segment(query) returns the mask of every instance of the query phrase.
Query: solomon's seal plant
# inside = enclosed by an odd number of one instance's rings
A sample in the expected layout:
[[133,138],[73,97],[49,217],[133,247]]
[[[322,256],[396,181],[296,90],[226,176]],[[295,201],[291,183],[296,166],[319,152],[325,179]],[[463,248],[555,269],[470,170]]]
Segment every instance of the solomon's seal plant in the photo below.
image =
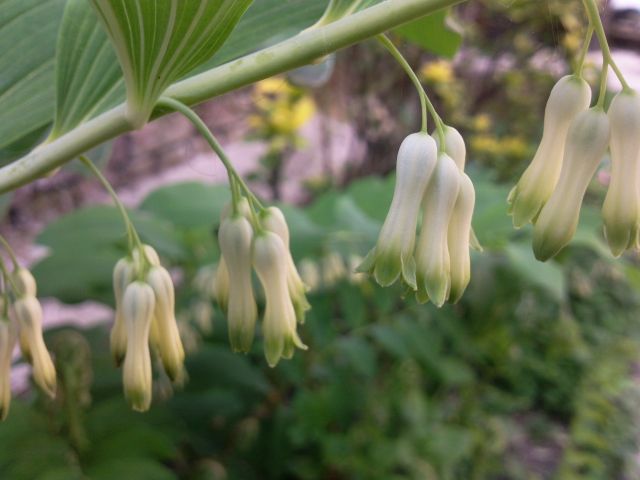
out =
[[[133,410],[149,410],[153,397],[153,357],[172,383],[183,383],[185,351],[175,313],[175,295],[172,275],[152,246],[143,244],[123,204],[101,172],[84,154],[95,146],[167,113],[177,112],[190,121],[220,159],[228,175],[231,203],[223,210],[218,237],[221,254],[215,276],[215,297],[226,317],[232,351],[249,353],[260,328],[266,360],[271,367],[305,349],[303,323],[310,306],[306,291],[347,278],[358,283],[362,277],[347,271],[344,258],[332,251],[323,258],[321,267],[304,260],[298,270],[290,251],[290,231],[281,209],[264,205],[243,180],[211,131],[190,106],[218,95],[304,65],[323,61],[342,48],[373,37],[390,53],[411,80],[420,98],[421,130],[407,135],[397,152],[395,192],[376,244],[364,260],[349,258],[349,265],[371,276],[384,287],[399,283],[421,303],[429,301],[438,307],[461,299],[471,277],[470,247],[481,249],[471,225],[476,198],[474,184],[465,172],[466,148],[462,135],[439,116],[413,69],[384,32],[464,0],[331,0],[321,18],[299,34],[263,50],[212,68],[210,63],[253,2],[249,0],[67,0],[59,42],[60,58],[56,67],[56,108],[52,130],[45,141],[20,159],[0,169],[0,193],[17,188],[78,157],[109,192],[122,217],[127,241],[125,255],[112,267],[115,316],[109,339],[114,363],[122,368],[124,394]],[[603,208],[606,237],[614,256],[638,245],[640,205],[637,180],[640,157],[640,101],[612,59],[595,0],[583,0],[590,26],[576,71],[559,80],[551,92],[545,112],[543,137],[535,157],[509,196],[509,210],[516,228],[533,222],[535,257],[545,261],[560,251],[573,238],[586,189],[609,144],[613,165],[612,178]],[[7,241],[0,239],[13,264],[11,269],[1,259],[0,346],[0,417],[6,417],[10,402],[9,372],[13,347],[17,342],[39,388],[52,397],[56,392],[56,371],[42,334],[42,312],[33,275],[19,264]],[[598,103],[590,109],[591,91],[582,74],[584,58],[593,33],[598,37],[604,59]],[[293,118],[271,118],[280,137],[290,139],[292,129],[310,114],[314,105],[305,102]],[[608,70],[613,70],[624,86],[605,113],[604,97]],[[273,116],[272,103],[264,103],[263,113]],[[90,63],[77,51],[94,53]],[[428,132],[429,116],[435,128]]]

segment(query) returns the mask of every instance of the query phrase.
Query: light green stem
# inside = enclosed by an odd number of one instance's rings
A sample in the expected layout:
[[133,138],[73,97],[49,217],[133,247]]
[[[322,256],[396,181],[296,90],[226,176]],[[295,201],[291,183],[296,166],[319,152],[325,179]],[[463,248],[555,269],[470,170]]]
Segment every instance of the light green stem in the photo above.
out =
[[223,149],[208,127],[194,111],[186,105],[174,99],[162,97],[158,101],[156,106],[167,108],[182,114],[192,123],[218,156],[225,167],[229,176],[230,189],[234,188],[234,182],[240,187],[248,198],[262,209],[262,205],[237,172]]
[[[466,0],[388,0],[321,27],[308,30],[283,42],[233,61],[177,83],[167,89],[164,94],[188,105],[196,104],[263,79],[309,63],[318,58],[444,8],[461,3]],[[102,143],[134,128],[127,120],[126,108],[123,104],[79,126],[70,132],[36,149],[24,157],[0,169],[0,194],[25,184]],[[160,116],[164,113],[156,109],[153,118]]]
[[14,270],[17,270],[20,266],[16,256],[15,253],[6,239],[1,235],[0,236],[0,242],[4,247],[8,254],[9,255],[14,267]]
[[16,296],[21,296],[24,292],[19,289],[7,269],[3,259],[0,256],[0,270],[5,281],[5,282],[9,284],[11,288],[14,292]]
[[120,213],[127,230],[129,245],[129,250],[139,247],[141,252],[145,252],[142,248],[142,244],[135,228],[124,206],[111,185],[101,172],[93,163],[90,159],[84,156],[80,156],[79,159],[99,180],[112,198]]
[[594,27],[590,21],[583,47],[580,54],[578,63],[576,69],[576,76],[582,77],[583,73],[583,69],[587,53],[588,53],[589,47],[591,43],[594,31]]
[[630,87],[619,68],[613,59],[606,35],[600,16],[596,2],[596,0],[582,0],[591,24],[593,26],[601,48],[604,60],[610,65],[625,90],[629,90]]
[[433,107],[429,101],[426,92],[417,76],[405,58],[386,35],[382,34],[377,36],[378,41],[386,48],[400,65],[411,80],[415,87],[419,96],[421,105],[421,131],[426,133],[428,131],[427,118],[427,101],[433,110]]
[[413,70],[401,53],[389,39],[386,35],[382,34],[376,37],[382,45],[388,50],[405,71],[412,81],[417,90],[420,97],[422,112],[422,127],[421,131],[427,132],[427,108],[432,115],[436,128],[437,134],[439,138],[440,150],[444,152],[445,139],[444,125],[434,106],[430,100],[423,86]]
[[601,73],[599,93],[597,104],[597,107],[604,108],[604,104],[606,96],[606,92],[607,82],[609,70],[608,71],[609,64],[605,61],[603,61],[602,71]]

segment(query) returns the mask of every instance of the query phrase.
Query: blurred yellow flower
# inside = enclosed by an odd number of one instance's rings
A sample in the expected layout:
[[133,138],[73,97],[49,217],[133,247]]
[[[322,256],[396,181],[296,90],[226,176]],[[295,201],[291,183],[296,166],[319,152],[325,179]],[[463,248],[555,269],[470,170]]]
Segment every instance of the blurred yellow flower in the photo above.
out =
[[445,60],[438,60],[424,65],[420,70],[420,75],[423,81],[435,83],[445,83],[453,81],[454,73],[451,63]]

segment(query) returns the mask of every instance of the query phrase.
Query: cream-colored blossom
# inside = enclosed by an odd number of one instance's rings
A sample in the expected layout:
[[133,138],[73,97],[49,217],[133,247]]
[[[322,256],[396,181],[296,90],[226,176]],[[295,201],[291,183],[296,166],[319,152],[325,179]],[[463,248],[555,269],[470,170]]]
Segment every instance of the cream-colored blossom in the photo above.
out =
[[145,411],[149,408],[152,397],[152,375],[149,345],[149,332],[154,314],[155,302],[154,290],[144,282],[134,281],[127,286],[124,293],[122,305],[123,316],[127,330],[127,346],[123,369],[123,383],[125,396],[133,409],[139,411]]
[[125,289],[134,278],[135,267],[133,261],[126,257],[119,260],[114,267],[112,279],[115,302],[115,313],[114,322],[110,334],[110,347],[111,353],[116,365],[120,365],[125,357],[127,344],[126,330],[127,330],[123,316],[122,309],[122,303]]
[[433,138],[425,133],[414,133],[405,138],[399,149],[396,167],[396,183],[392,202],[375,247],[367,256],[358,270],[372,273],[376,281],[383,286],[390,286],[401,276],[405,283],[412,288],[416,288],[415,270],[416,266],[413,256],[418,215],[421,200],[437,162],[437,146]]
[[450,156],[442,152],[438,157],[437,165],[422,200],[423,210],[423,220],[416,250],[417,280],[417,299],[422,302],[430,300],[437,306],[442,306],[449,296],[450,282],[450,258],[448,246],[448,229],[460,186],[460,170]]
[[290,235],[287,223],[283,213],[279,208],[273,206],[266,209],[262,219],[265,228],[277,234],[282,240],[285,246],[286,251],[287,271],[287,283],[296,314],[296,317],[299,323],[304,323],[306,313],[311,307],[306,297],[306,292],[308,288],[302,280],[293,260],[290,250]]
[[12,353],[16,338],[15,326],[6,317],[0,320],[0,420],[5,420],[9,412],[11,400],[11,369]]
[[175,316],[175,299],[174,286],[169,272],[161,266],[153,266],[149,271],[146,278],[146,282],[152,289],[155,296],[155,304],[152,325],[156,325],[157,349],[163,364],[164,370],[172,381],[178,380],[182,373],[185,354]]
[[608,113],[611,125],[611,136],[610,143],[612,170],[611,179],[602,210],[606,237],[611,250],[614,256],[619,256],[627,249],[635,245],[637,240],[640,217],[640,194],[638,187],[640,167],[640,94],[634,91],[623,91],[615,97],[610,106]]
[[264,290],[266,303],[262,331],[263,329],[265,354],[268,364],[273,368],[281,358],[291,358],[296,347],[303,349],[307,348],[299,338],[296,328],[296,316],[287,283],[287,272],[286,249],[283,241],[278,235],[272,232],[268,231],[255,235],[253,245],[253,265]]
[[572,239],[578,224],[581,204],[587,188],[608,146],[610,134],[609,116],[600,108],[596,107],[580,113],[573,122],[568,133],[561,174],[556,186],[549,200],[544,206],[534,227],[533,250],[537,259],[544,261],[554,256]]
[[460,171],[460,187],[449,225],[447,241],[450,259],[450,284],[449,301],[454,304],[461,298],[470,280],[471,275],[470,252],[470,242],[471,224],[475,203],[475,190],[471,179],[464,173]]
[[35,297],[27,296],[16,300],[14,304],[14,310],[16,319],[22,336],[28,348],[33,368],[33,377],[36,384],[46,393],[51,397],[54,397],[56,392],[56,373],[54,365],[44,342],[42,331],[42,309],[39,301]]
[[253,236],[253,231],[251,225],[247,219],[240,215],[236,215],[224,220],[221,225],[218,237],[222,256],[227,266],[229,282],[227,312],[229,339],[233,350],[239,352],[249,352],[253,342],[257,312],[257,307],[253,291],[251,272],[251,244]]
[[559,178],[562,166],[566,140],[569,128],[575,118],[589,107],[591,96],[591,90],[588,84],[581,78],[572,75],[564,77],[558,81],[552,90],[546,106],[544,121],[543,137],[533,160],[509,195],[509,212],[512,216],[514,226],[518,228],[535,220],[544,205],[550,197]]

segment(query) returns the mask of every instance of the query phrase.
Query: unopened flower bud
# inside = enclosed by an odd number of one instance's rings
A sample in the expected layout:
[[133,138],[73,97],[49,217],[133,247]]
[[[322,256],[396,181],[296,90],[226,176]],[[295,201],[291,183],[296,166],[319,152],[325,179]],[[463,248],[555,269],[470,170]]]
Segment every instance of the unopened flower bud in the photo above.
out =
[[123,316],[127,330],[127,347],[123,370],[123,383],[125,396],[133,409],[139,411],[147,411],[150,405],[152,396],[152,376],[149,346],[149,332],[154,313],[155,297],[153,289],[148,285],[139,281],[134,281],[127,286],[123,297],[122,308]]
[[308,288],[304,283],[301,278],[296,267],[289,249],[290,243],[290,236],[287,223],[283,213],[279,208],[273,206],[267,208],[263,220],[263,224],[265,228],[277,234],[282,240],[286,250],[287,272],[287,283],[296,314],[296,317],[299,323],[304,323],[305,314],[311,307],[308,302],[305,294]]
[[608,146],[610,131],[608,115],[600,108],[596,107],[579,114],[572,124],[568,134],[561,174],[557,184],[549,200],[542,209],[534,227],[533,250],[537,259],[544,261],[554,256],[572,239],[578,224],[581,205],[588,186]]
[[140,262],[141,254],[145,256],[141,257],[146,261],[152,266],[158,266],[161,264],[159,256],[155,249],[149,245],[143,243],[142,248],[142,252],[137,248],[133,250],[132,255],[133,260],[136,265]]
[[509,212],[512,216],[514,225],[517,229],[529,222],[534,221],[544,205],[550,197],[559,178],[562,166],[566,140],[570,125],[579,113],[584,112],[589,106],[591,98],[591,91],[589,85],[582,79],[573,75],[564,77],[558,81],[552,90],[545,109],[543,137],[533,160],[509,195]]
[[449,155],[443,153],[439,155],[437,165],[423,198],[423,220],[416,250],[417,278],[417,299],[422,302],[430,300],[438,307],[442,306],[449,296],[450,282],[450,256],[448,246],[448,229],[460,187],[460,171]]
[[149,271],[146,278],[146,282],[153,290],[155,297],[154,317],[152,323],[156,325],[157,348],[166,373],[172,381],[176,381],[181,375],[185,355],[175,316],[175,305],[174,286],[169,272],[161,266],[154,266]]
[[268,231],[256,236],[253,243],[253,264],[264,290],[266,303],[263,324],[265,355],[268,363],[272,368],[277,364],[281,357],[290,358],[295,347],[307,349],[298,336],[296,329],[296,318],[287,283],[287,271],[286,250],[283,242],[277,234]]
[[614,98],[608,112],[611,125],[611,136],[610,143],[612,170],[610,183],[602,210],[604,222],[606,239],[614,256],[618,256],[636,243],[637,239],[640,216],[640,197],[638,189],[640,154],[640,95],[634,91],[623,91]]
[[416,267],[413,255],[418,214],[421,200],[437,162],[437,146],[433,138],[425,133],[414,133],[405,138],[399,149],[396,168],[396,183],[392,203],[380,233],[376,247],[368,254],[359,270],[372,273],[376,281],[382,286],[388,286],[394,283],[402,273],[403,281],[412,288],[416,288],[415,271]]
[[449,225],[447,238],[450,260],[450,275],[451,279],[449,297],[450,303],[456,303],[462,296],[470,280],[471,273],[470,258],[470,240],[471,224],[475,202],[475,191],[471,179],[465,174],[461,172],[460,187]]
[[254,339],[257,314],[257,307],[253,291],[251,272],[251,246],[253,235],[253,231],[249,220],[238,214],[223,221],[219,231],[219,245],[228,270],[229,284],[227,313],[229,337],[231,346],[233,351],[246,353],[250,351]]
[[19,297],[30,296],[35,297],[37,294],[37,285],[35,279],[29,270],[25,268],[20,267],[13,272],[11,276],[12,280],[15,285],[17,289],[16,295]]
[[38,300],[35,297],[29,296],[18,299],[14,304],[14,310],[21,335],[28,347],[33,367],[33,377],[36,384],[46,393],[51,397],[54,397],[56,392],[56,374],[54,365],[44,342],[42,332],[42,309]]
[[113,271],[113,288],[115,300],[115,313],[114,322],[110,334],[110,345],[111,353],[116,365],[120,365],[125,357],[127,344],[126,327],[122,310],[122,304],[124,293],[126,288],[133,279],[135,266],[132,260],[127,258],[122,258],[116,264]]
[[[460,170],[464,172],[466,161],[466,148],[464,140],[458,130],[450,126],[445,125],[444,128],[445,143],[444,152],[448,154],[454,161]],[[440,145],[439,137],[435,131],[432,136],[436,141],[438,148]]]
[[16,338],[15,326],[6,318],[0,320],[0,420],[5,420],[9,411],[11,399],[11,367],[12,353]]

